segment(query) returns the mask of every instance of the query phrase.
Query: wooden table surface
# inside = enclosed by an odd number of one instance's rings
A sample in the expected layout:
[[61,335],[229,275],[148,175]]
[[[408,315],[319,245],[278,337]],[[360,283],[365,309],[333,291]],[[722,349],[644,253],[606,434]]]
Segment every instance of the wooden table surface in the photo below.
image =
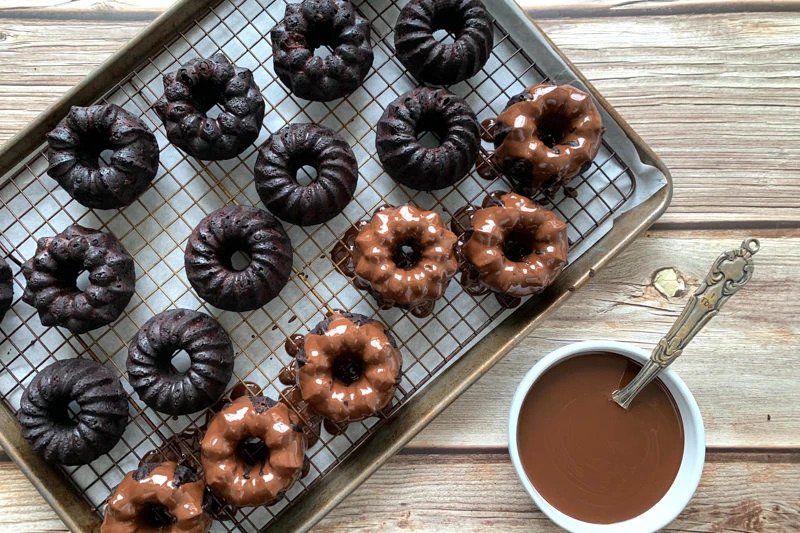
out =
[[[800,1],[744,0],[523,0],[545,30],[672,169],[676,193],[670,209],[652,229],[596,275],[594,279],[446,411],[319,525],[320,531],[360,528],[367,530],[555,530],[534,506],[513,474],[507,453],[506,418],[511,394],[522,374],[544,354],[565,343],[594,338],[612,338],[650,349],[669,326],[715,257],[750,235],[762,240],[754,279],[702,333],[674,366],[696,395],[706,423],[708,454],[701,485],[689,507],[668,529],[676,531],[800,531],[800,238]],[[167,7],[171,0],[1,0],[0,5],[0,141],[5,141]],[[62,530],[64,526],[15,466],[3,455],[0,462],[0,528],[4,531]],[[687,291],[667,295],[652,283],[653,273],[671,267],[685,283]]]

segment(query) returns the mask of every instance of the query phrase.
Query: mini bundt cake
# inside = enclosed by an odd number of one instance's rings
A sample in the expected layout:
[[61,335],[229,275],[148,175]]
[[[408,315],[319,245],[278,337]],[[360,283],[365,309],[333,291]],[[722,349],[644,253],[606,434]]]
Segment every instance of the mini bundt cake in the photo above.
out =
[[13,277],[12,272],[6,261],[0,256],[0,322],[2,321],[6,313],[11,307],[13,299]]
[[213,492],[227,503],[239,507],[270,505],[279,499],[301,476],[305,460],[306,442],[299,417],[284,403],[276,403],[269,398],[261,396],[242,396],[226,406],[210,421],[201,445],[201,459],[207,484]]
[[493,137],[496,150],[492,157],[494,164],[507,176],[518,191],[529,196],[544,186],[552,187],[565,184],[590,164],[599,151],[603,130],[602,119],[589,94],[569,85],[540,84],[532,87],[510,101],[506,109],[497,119],[490,132]]
[[[144,402],[159,412],[177,415],[189,414],[211,406],[222,396],[232,375],[234,360],[234,352],[231,340],[217,320],[200,312],[183,309],[177,309],[160,313],[146,322],[129,346],[127,368],[130,383]],[[173,356],[182,350],[188,354],[191,366],[184,372],[178,372],[171,363]]]
[[540,293],[552,283],[564,268],[567,262],[568,244],[566,224],[551,211],[518,194],[508,193],[499,196],[487,206],[474,212],[464,237],[465,241],[461,249],[467,268],[473,269],[480,283],[490,291],[513,297],[522,297]]
[[[417,88],[399,97],[387,107],[377,126],[376,139],[377,153],[386,172],[396,181],[411,188],[426,191],[445,188],[454,184],[466,176],[475,163],[480,145],[480,127],[473,111],[465,101],[444,89]],[[417,138],[427,130],[439,136],[441,144],[435,147],[424,147]]]
[[[75,224],[56,236],[39,239],[35,256],[24,263],[22,271],[27,283],[22,297],[23,301],[36,308],[43,325],[63,327],[76,334],[83,333],[111,323],[121,315],[134,293],[135,281],[135,269],[133,259],[114,235]],[[88,271],[88,286],[82,291],[77,286],[77,279],[83,271]]]
[[[329,101],[349,95],[362,84],[372,65],[374,57],[370,41],[370,26],[367,20],[360,15],[349,0],[304,0],[298,4],[287,3],[284,18],[271,31],[274,65],[276,74],[294,95],[312,101]],[[314,50],[323,46],[330,46],[333,52],[325,58],[315,56]]]
[[[68,114],[47,136],[48,147],[47,156],[49,161],[48,174],[77,201],[86,207],[100,209],[113,209],[128,206],[147,189],[156,175],[159,161],[159,148],[154,135],[140,119],[117,105],[110,104],[85,107],[73,106]],[[108,165],[101,165],[100,154],[108,149],[113,151]]]
[[[491,18],[481,0],[411,0],[402,10],[395,27],[395,46],[399,59],[417,80],[436,85],[448,85],[463,81],[477,74],[489,59],[493,46],[493,31]],[[440,43],[434,36],[435,30],[445,30],[455,38],[452,44]]]
[[391,403],[400,375],[402,358],[396,342],[384,324],[359,314],[336,312],[321,322],[305,336],[296,357],[297,365],[296,379],[303,399],[320,415],[337,423],[353,422],[375,415]]
[[181,533],[205,533],[210,527],[212,518],[204,512],[205,483],[202,478],[187,467],[171,462],[142,464],[137,470],[128,473],[108,498],[103,522],[100,529],[101,533],[133,533],[148,532]]
[[[47,461],[68,465],[82,465],[90,462],[111,450],[121,438],[128,421],[128,409],[127,396],[118,378],[107,368],[96,362],[79,358],[57,361],[46,367],[35,376],[23,394],[17,416],[22,428],[22,434]],[[68,407],[72,400],[79,405],[79,413],[72,415]]]
[[[199,296],[214,306],[229,311],[245,311],[258,309],[277,296],[288,281],[291,272],[293,259],[291,242],[279,221],[263,210],[248,206],[232,206],[223,208],[205,217],[191,233],[185,252],[185,266],[188,279]],[[237,251],[249,255],[250,263],[240,271],[233,266],[232,257]]]
[[[255,142],[259,134],[265,113],[265,102],[250,70],[233,65],[224,54],[219,53],[208,59],[193,59],[174,72],[166,74],[163,79],[164,95],[155,103],[155,109],[162,120],[170,142],[198,160],[225,160],[234,158]],[[222,110],[216,118],[209,118],[206,113],[218,104]]]
[[[278,217],[290,223],[306,226],[320,224],[331,219],[340,213],[352,199],[356,189],[358,178],[358,164],[350,146],[332,130],[315,124],[290,124],[271,136],[261,147],[255,167],[255,181],[258,194],[269,210]],[[307,165],[314,167],[318,173],[316,179],[308,185],[302,185],[297,182],[297,174],[300,168]]]
[[385,308],[396,306],[409,309],[415,316],[424,316],[432,312],[435,301],[441,297],[458,268],[458,261],[454,248],[458,238],[445,225],[437,213],[420,209],[411,205],[405,205],[398,207],[386,207],[378,211],[368,223],[361,228],[355,240],[352,252],[352,258],[356,277],[363,284],[367,286],[380,305]]

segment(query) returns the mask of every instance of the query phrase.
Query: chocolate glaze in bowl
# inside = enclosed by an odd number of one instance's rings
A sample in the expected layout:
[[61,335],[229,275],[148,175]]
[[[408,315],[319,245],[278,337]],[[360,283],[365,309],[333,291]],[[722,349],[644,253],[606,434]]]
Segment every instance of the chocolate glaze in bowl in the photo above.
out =
[[[521,450],[521,441],[528,442],[517,437],[523,433],[520,415],[529,393],[537,390],[537,383],[545,385],[541,392],[547,392],[547,374],[565,361],[580,358],[592,353],[607,352],[623,356],[635,363],[643,363],[648,360],[649,353],[630,345],[611,341],[588,341],[562,347],[540,360],[523,378],[513,397],[509,418],[509,451],[514,468],[524,487],[539,508],[559,526],[574,532],[655,531],[667,525],[684,509],[698,486],[704,462],[705,449],[703,424],[699,409],[691,393],[675,372],[668,368],[659,376],[667,397],[673,399],[683,433],[679,467],[674,475],[668,469],[673,468],[677,450],[673,450],[665,459],[666,475],[660,476],[662,486],[653,486],[653,480],[645,482],[642,496],[626,487],[627,496],[622,495],[623,501],[633,495],[639,500],[637,505],[618,509],[614,507],[590,510],[585,495],[573,496],[573,501],[561,499],[554,495],[552,483],[557,477],[543,475],[546,469],[522,458],[529,450]],[[579,433],[588,451],[603,440],[610,441],[610,434],[604,434],[600,424],[592,431]],[[645,475],[652,476],[648,469],[653,457],[644,461],[634,448],[627,452],[631,457],[618,466],[623,470],[634,461],[641,460],[636,467]],[[605,480],[608,485],[601,490],[613,490],[617,485],[612,470]],[[574,464],[575,471],[584,476],[587,465]],[[635,410],[627,413],[620,407],[611,404],[622,415],[635,415]],[[609,401],[611,393],[619,384],[614,382],[608,391]],[[597,491],[597,487],[588,487],[589,492]],[[590,455],[584,455],[580,461],[585,461]],[[636,479],[628,476],[628,484]],[[553,430],[559,430],[550,420]],[[663,429],[669,428],[671,424],[665,423]],[[575,375],[570,373],[564,379]],[[624,474],[619,480],[624,482]]]

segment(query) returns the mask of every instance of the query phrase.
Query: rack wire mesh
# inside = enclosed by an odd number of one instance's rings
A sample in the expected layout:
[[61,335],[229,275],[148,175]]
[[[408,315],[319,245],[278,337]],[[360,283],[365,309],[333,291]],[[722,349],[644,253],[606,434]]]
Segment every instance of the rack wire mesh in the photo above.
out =
[[[344,309],[380,318],[391,328],[403,354],[403,374],[392,405],[380,416],[351,424],[338,437],[325,432],[308,452],[310,471],[273,506],[238,510],[214,526],[221,530],[260,530],[348,456],[399,407],[508,313],[491,295],[472,296],[453,281],[432,315],[422,319],[400,310],[379,310],[372,299],[335,268],[329,253],[346,230],[384,204],[397,205],[408,202],[449,215],[468,203],[478,204],[490,190],[509,190],[508,183],[484,181],[474,172],[456,187],[432,193],[417,192],[397,185],[383,171],[374,149],[374,127],[388,103],[418,84],[395,57],[392,30],[403,1],[373,0],[356,2],[358,9],[371,23],[375,63],[362,87],[349,97],[330,103],[309,103],[292,97],[273,73],[269,31],[283,15],[284,0],[222,0],[110,90],[100,101],[118,104],[141,118],[155,132],[160,148],[160,169],[152,187],[127,209],[92,212],[74,201],[46,175],[47,161],[43,149],[36,153],[0,188],[0,249],[15,271],[15,303],[0,327],[0,397],[15,412],[24,389],[37,372],[56,359],[92,357],[117,371],[130,398],[131,421],[120,443],[108,454],[87,465],[63,468],[80,494],[101,514],[105,499],[128,471],[135,469],[143,456],[186,429],[201,429],[207,414],[175,417],[160,414],[140,403],[125,376],[126,346],[149,317],[173,307],[199,309],[217,318],[232,338],[236,352],[235,381],[255,383],[274,399],[284,394],[277,375],[292,360],[282,349],[287,337],[310,330],[330,308]],[[294,247],[294,273],[279,297],[260,310],[241,314],[221,312],[200,300],[191,289],[183,269],[183,249],[191,231],[204,216],[229,203],[261,205],[252,181],[257,148],[271,132],[294,122],[315,122],[335,130],[350,143],[359,162],[360,178],[356,196],[344,212],[326,224],[309,228],[285,225]],[[35,252],[37,239],[59,233],[72,222],[114,233],[135,259],[137,272],[136,293],[122,317],[110,326],[75,337],[64,330],[42,326],[34,309],[18,300],[25,284],[18,267]],[[257,144],[230,161],[201,163],[171,146],[152,107],[163,89],[161,76],[194,57],[208,57],[221,49],[238,65],[251,69],[268,102],[264,127]],[[543,198],[568,224],[572,247],[588,238],[632,197],[636,182],[626,163],[606,144],[589,169],[573,182],[574,194]],[[468,101],[480,118],[496,116],[511,97],[549,77],[499,24],[495,24],[495,47],[491,58],[478,76],[449,88]]]

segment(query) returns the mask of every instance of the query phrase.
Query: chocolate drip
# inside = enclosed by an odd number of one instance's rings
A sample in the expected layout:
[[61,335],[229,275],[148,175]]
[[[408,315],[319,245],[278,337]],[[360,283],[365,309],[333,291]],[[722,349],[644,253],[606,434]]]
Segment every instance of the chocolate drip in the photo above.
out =
[[280,394],[280,401],[285,403],[297,414],[301,421],[300,428],[304,434],[306,439],[308,448],[310,448],[318,442],[320,436],[321,430],[322,417],[315,413],[302,398],[299,388],[295,384],[282,390]]
[[329,419],[324,419],[323,424],[325,430],[330,434],[334,436],[341,435],[346,431],[348,424],[344,423],[338,424],[334,422]]
[[496,119],[486,119],[481,122],[481,139],[488,142],[493,142],[494,138],[494,132],[496,124]]
[[480,177],[488,181],[494,181],[502,176],[502,172],[498,167],[493,153],[489,153],[488,155],[480,155],[476,167],[476,171]]
[[293,334],[285,341],[284,348],[287,354],[291,357],[296,357],[302,348],[304,336],[300,334]]
[[[355,240],[360,230],[366,225],[366,221],[361,220],[348,229],[338,242],[334,246],[330,254],[334,267],[344,275],[351,278],[354,277],[354,268],[351,255]],[[378,211],[384,207],[383,206],[377,209]]]
[[287,365],[283,367],[279,374],[279,380],[282,384],[287,385],[294,385],[296,381],[296,373],[297,363],[293,360]]

